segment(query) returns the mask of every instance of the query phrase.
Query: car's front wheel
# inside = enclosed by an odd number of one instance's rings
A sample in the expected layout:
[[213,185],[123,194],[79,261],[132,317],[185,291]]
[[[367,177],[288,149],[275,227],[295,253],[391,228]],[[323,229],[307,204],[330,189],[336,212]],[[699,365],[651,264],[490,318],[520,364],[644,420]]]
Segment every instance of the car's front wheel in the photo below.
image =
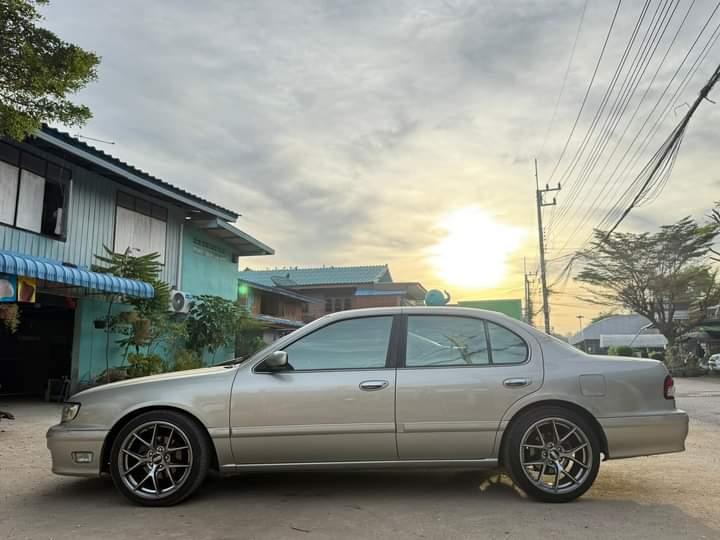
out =
[[210,461],[210,449],[206,437],[196,422],[185,415],[174,411],[151,411],[131,419],[120,431],[114,441],[111,451],[110,469],[114,483],[121,493],[133,502],[147,506],[167,506],[176,504],[188,497],[198,488],[206,477]]
[[590,488],[598,473],[600,458],[600,446],[598,438],[592,427],[584,417],[569,409],[548,406],[539,408],[524,414],[512,424],[505,450],[505,463],[514,481],[531,497],[546,502],[568,502],[582,495]]

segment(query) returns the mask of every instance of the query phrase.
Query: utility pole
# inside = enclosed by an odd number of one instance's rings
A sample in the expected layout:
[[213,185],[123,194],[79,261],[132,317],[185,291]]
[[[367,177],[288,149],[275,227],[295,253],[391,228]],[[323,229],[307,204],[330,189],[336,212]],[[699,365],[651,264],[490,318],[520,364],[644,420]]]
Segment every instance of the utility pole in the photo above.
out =
[[577,315],[577,318],[579,322],[580,332],[581,336],[582,350],[585,352],[587,352],[586,348],[586,344],[584,342],[584,330],[583,323],[584,315]]
[[529,276],[536,274],[530,274],[527,270],[526,257],[523,258],[524,274],[524,288],[525,306],[525,310],[524,319],[526,323],[532,325],[534,316],[534,309],[532,300],[531,295],[531,284]]
[[551,334],[550,319],[550,309],[548,299],[547,276],[545,259],[544,230],[542,220],[542,208],[546,206],[552,206],[556,204],[556,200],[554,197],[552,202],[545,202],[544,198],[544,194],[550,192],[558,191],[562,188],[558,182],[557,187],[551,188],[547,185],[543,190],[539,186],[537,159],[535,159],[536,201],[538,226],[540,267],[542,294],[545,333]]

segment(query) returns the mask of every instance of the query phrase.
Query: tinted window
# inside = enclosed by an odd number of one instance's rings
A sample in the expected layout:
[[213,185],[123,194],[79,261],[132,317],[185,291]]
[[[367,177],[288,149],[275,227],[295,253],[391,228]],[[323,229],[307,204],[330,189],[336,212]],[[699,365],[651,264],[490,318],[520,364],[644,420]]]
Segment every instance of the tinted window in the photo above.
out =
[[392,322],[392,317],[371,317],[341,321],[323,328],[295,342],[284,349],[288,354],[288,361],[295,370],[350,369],[373,368],[381,368],[385,367]]
[[408,321],[408,331],[406,353],[406,367],[462,365],[485,365],[489,363],[485,328],[482,320],[461,317],[439,316],[409,316]]
[[491,346],[492,364],[510,364],[521,363],[525,361],[528,353],[527,346],[521,338],[507,329],[491,322],[487,322],[488,332]]

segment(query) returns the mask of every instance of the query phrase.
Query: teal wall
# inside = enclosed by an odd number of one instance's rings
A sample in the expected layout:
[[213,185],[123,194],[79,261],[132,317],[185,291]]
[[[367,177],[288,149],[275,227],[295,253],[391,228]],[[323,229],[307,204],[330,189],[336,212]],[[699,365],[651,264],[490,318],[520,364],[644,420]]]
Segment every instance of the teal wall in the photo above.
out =
[[231,248],[220,241],[215,239],[204,232],[186,223],[182,240],[182,251],[181,290],[196,295],[203,294],[219,296],[228,300],[236,301],[237,297],[238,269],[237,262],[233,262],[233,257]]
[[[233,301],[237,300],[238,274],[238,263],[233,261],[232,248],[221,241],[216,239],[186,222],[183,233],[182,244],[181,290],[194,295],[214,295]],[[230,345],[211,354],[206,352],[203,356],[206,366],[234,358],[234,346]]]
[[[75,315],[75,324],[73,340],[72,365],[72,380],[74,384],[84,385],[92,382],[95,377],[106,369],[106,356],[111,368],[121,365],[124,360],[124,352],[116,342],[123,335],[111,333],[109,343],[109,354],[106,355],[107,334],[104,329],[95,329],[93,321],[97,319],[104,319],[107,315],[108,303],[103,300],[85,297],[78,300]],[[112,308],[113,315],[132,308],[122,304],[114,304]]]

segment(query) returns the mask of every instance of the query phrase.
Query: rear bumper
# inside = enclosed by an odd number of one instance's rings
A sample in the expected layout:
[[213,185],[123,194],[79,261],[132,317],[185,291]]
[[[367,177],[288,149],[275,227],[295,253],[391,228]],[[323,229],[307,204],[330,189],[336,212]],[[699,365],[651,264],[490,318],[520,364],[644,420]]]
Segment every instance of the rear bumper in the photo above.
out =
[[[50,428],[46,435],[47,441],[47,446],[50,451],[52,459],[52,472],[62,475],[93,477],[100,475],[103,444],[108,433],[107,431],[71,429],[67,428],[61,423]],[[88,463],[77,463],[74,454],[79,453],[92,453],[92,460]]]
[[614,459],[684,451],[689,422],[688,415],[683,411],[677,410],[670,413],[628,417],[610,418],[599,418],[598,420],[604,430],[608,444],[608,459]]

